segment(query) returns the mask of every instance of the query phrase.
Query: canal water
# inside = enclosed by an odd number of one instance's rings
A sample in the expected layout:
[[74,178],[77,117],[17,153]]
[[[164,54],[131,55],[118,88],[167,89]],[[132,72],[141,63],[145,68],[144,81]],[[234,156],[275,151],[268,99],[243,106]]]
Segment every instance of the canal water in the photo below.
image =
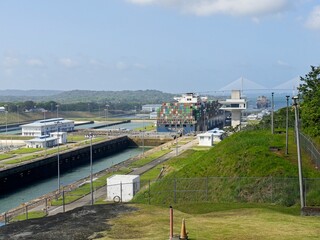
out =
[[[32,184],[27,187],[19,189],[13,193],[5,194],[0,194],[0,213],[5,212],[18,206],[21,204],[37,198],[48,193],[57,190],[57,177],[53,177]],[[96,173],[103,170],[108,168],[116,164],[124,161],[141,153],[142,150],[138,148],[129,148],[121,152],[104,158],[93,161],[93,172]],[[89,158],[87,165],[82,165],[76,168],[71,169],[67,172],[63,173],[60,177],[61,185],[66,185],[74,182],[78,180],[86,177],[90,175],[90,171]]]

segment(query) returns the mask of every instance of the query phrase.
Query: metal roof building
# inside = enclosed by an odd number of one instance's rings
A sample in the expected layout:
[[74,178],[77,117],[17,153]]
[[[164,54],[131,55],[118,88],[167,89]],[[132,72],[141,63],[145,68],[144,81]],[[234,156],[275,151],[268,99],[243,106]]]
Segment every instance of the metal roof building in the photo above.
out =
[[52,118],[50,119],[41,120],[28,124],[22,125],[22,135],[25,136],[38,136],[47,135],[53,132],[69,132],[74,131],[74,121],[70,120],[66,120],[62,118]]

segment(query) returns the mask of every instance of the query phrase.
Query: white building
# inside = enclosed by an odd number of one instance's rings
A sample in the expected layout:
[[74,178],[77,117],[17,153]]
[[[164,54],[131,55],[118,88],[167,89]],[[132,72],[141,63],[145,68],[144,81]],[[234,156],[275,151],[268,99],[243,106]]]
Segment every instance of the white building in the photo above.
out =
[[27,147],[30,148],[49,148],[57,145],[58,139],[56,137],[52,137],[45,135],[47,136],[43,136],[28,140],[25,141]]
[[222,107],[220,107],[221,110],[230,111],[232,115],[231,118],[232,118],[231,122],[231,126],[235,128],[236,127],[241,124],[241,111],[247,109],[247,100],[241,97],[241,94],[240,90],[232,90],[231,97],[231,99],[226,99],[226,101],[219,101],[220,104],[222,104]]
[[147,104],[142,106],[142,111],[145,112],[156,112],[161,106],[161,104]]
[[5,112],[6,111],[5,107],[0,107],[0,112]]
[[57,139],[58,144],[63,144],[67,143],[67,133],[65,132],[52,132],[54,133],[50,133],[50,137],[55,137],[53,138]]
[[53,132],[69,132],[74,131],[74,121],[70,120],[66,120],[62,118],[54,118],[50,119],[41,120],[28,124],[22,125],[22,136],[40,136],[47,135]]
[[197,135],[199,143],[199,146],[211,146],[209,147],[213,146],[213,134],[209,132],[204,132],[206,133],[202,133]]
[[114,175],[108,178],[107,179],[107,200],[110,201],[118,201],[127,202],[131,200],[135,194],[139,191],[140,187],[140,176],[138,175]]

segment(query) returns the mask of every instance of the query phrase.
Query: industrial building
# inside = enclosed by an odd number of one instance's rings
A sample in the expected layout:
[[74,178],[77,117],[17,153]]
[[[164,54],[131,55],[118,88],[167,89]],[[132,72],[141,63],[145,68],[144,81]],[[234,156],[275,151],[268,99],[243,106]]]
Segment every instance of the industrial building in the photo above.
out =
[[231,118],[232,118],[231,122],[231,126],[234,128],[240,126],[241,122],[241,113],[242,111],[247,109],[247,99],[241,96],[241,91],[239,90],[232,90],[231,94],[231,98],[224,101],[219,101],[222,105],[223,106],[219,109],[231,112]]
[[70,120],[66,120],[62,118],[54,118],[50,119],[41,120],[28,124],[22,125],[22,136],[36,136],[41,137],[39,136],[47,135],[53,132],[70,132],[74,131],[74,121]]
[[182,134],[198,131],[206,131],[215,127],[222,126],[224,119],[223,111],[219,111],[219,105],[218,101],[210,101],[205,97],[201,97],[194,93],[187,93],[179,97],[175,97],[175,102],[163,103],[157,113],[157,132],[178,132]]
[[161,104],[145,104],[147,105],[142,105],[142,112],[156,112],[161,106]]

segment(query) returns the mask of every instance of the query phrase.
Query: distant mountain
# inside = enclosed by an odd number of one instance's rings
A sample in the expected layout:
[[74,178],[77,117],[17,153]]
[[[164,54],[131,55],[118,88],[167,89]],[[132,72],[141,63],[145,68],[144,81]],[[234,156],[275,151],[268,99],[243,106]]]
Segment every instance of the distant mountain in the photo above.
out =
[[8,96],[12,97],[14,96],[19,97],[17,96],[23,97],[32,96],[30,97],[48,96],[56,95],[64,91],[54,90],[16,90],[12,89],[10,90],[0,90],[0,96]]
[[25,91],[15,90],[2,90],[0,93],[0,102],[13,102],[26,101],[28,100],[37,102],[44,101],[54,101],[60,103],[69,103],[86,102],[109,103],[138,103],[142,104],[153,103],[159,103],[173,101],[174,94],[166,93],[156,90],[143,90],[131,91],[127,90],[123,91],[97,91],[83,90],[61,91],[56,91],[44,90],[40,91],[34,90]]

